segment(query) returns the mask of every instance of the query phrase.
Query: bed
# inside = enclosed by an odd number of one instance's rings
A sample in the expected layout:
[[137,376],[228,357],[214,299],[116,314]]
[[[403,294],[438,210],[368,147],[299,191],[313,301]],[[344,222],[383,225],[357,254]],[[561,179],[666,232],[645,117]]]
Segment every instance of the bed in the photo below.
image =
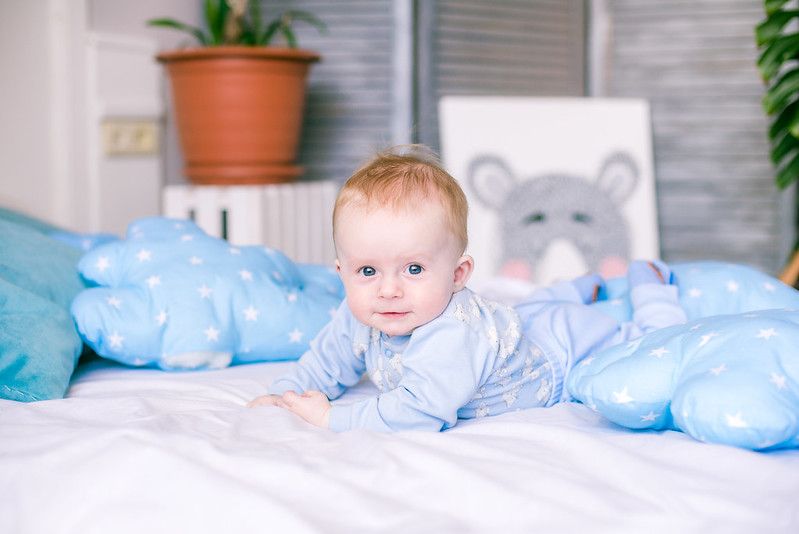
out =
[[[585,404],[571,402],[464,422],[443,433],[406,432],[387,434],[359,431],[338,434],[311,426],[277,407],[245,407],[292,363],[283,361],[244,363],[221,369],[173,371],[136,367],[84,353],[66,308],[82,287],[74,267],[82,254],[53,242],[52,229],[0,213],[0,380],[27,381],[25,390],[4,391],[0,406],[0,531],[12,533],[245,532],[716,532],[799,532],[799,448],[761,452],[702,442],[673,430],[630,430],[610,422]],[[365,380],[335,402],[348,403],[377,391]]]
[[[79,365],[65,399],[33,403],[0,402],[0,477],[3,489],[0,510],[1,530],[14,533],[65,532],[195,532],[579,532],[796,532],[799,527],[799,450],[762,453],[698,442],[678,431],[634,432],[616,426],[580,403],[566,403],[547,409],[533,409],[460,424],[443,434],[415,432],[383,434],[360,431],[338,434],[312,427],[278,408],[247,409],[244,405],[291,364],[274,362],[243,365],[220,370],[180,373],[135,369],[98,359]],[[375,392],[365,381],[337,402],[347,402]]]

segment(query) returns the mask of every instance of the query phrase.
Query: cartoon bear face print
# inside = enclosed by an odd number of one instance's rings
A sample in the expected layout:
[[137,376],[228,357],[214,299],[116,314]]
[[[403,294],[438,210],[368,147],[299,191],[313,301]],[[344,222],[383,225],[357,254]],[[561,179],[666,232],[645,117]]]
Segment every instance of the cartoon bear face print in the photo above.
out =
[[630,231],[626,220],[621,212],[621,206],[636,188],[639,178],[638,168],[628,153],[618,152],[609,156],[602,165],[594,181],[562,173],[551,173],[520,181],[504,161],[496,156],[482,155],[472,160],[467,175],[470,186],[481,203],[496,213],[500,221],[502,251],[500,275],[536,281],[539,267],[549,248],[555,241],[567,241],[578,251],[588,269],[607,278],[624,274],[630,255]]

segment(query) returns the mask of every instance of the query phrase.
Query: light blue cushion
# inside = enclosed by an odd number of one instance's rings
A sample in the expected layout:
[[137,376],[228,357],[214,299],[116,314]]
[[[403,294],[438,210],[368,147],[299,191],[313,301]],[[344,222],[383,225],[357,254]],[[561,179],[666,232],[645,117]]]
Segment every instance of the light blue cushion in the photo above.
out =
[[577,364],[568,378],[568,388],[573,397],[598,411],[613,422],[632,429],[679,429],[700,440],[752,449],[799,447],[799,312],[791,310],[768,310],[730,315],[713,316],[653,332],[632,342],[607,349]]
[[84,341],[100,355],[129,365],[158,367],[166,370],[216,368],[238,363],[298,358],[307,348],[310,341],[329,320],[343,298],[343,288],[337,274],[328,267],[295,264],[278,251],[256,246],[235,247],[222,240],[205,235],[193,222],[150,217],[131,223],[126,240],[100,246],[81,258],[79,270],[86,279],[99,286],[82,292],[72,305],[72,313]]
[[32,218],[15,218],[14,213],[4,209],[0,217],[0,397],[20,401],[44,400],[63,397],[80,354],[82,345],[68,311],[71,300],[84,288],[76,268],[80,252],[41,233],[48,225],[41,223],[41,229]]

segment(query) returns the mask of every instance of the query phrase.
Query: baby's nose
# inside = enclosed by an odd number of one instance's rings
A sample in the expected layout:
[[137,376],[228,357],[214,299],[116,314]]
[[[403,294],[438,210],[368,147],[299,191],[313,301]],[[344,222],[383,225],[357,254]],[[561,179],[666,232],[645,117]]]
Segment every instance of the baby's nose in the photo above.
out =
[[402,296],[402,289],[399,280],[395,277],[388,276],[383,278],[380,286],[379,295],[383,298],[397,298]]

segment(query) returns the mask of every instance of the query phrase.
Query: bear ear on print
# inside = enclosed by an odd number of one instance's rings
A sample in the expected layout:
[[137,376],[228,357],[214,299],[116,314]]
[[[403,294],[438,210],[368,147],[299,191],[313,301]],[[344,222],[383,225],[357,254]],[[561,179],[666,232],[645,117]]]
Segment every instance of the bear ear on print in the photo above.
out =
[[637,187],[640,175],[633,157],[624,151],[609,153],[594,177],[581,177],[562,172],[542,173],[525,180],[519,179],[506,162],[498,156],[486,154],[475,156],[469,164],[466,178],[470,189],[481,204],[494,212],[500,221],[501,260],[499,275],[531,281],[540,281],[549,264],[563,262],[572,263],[581,262],[585,271],[597,272],[607,278],[623,275],[631,255],[630,230],[621,208]]

